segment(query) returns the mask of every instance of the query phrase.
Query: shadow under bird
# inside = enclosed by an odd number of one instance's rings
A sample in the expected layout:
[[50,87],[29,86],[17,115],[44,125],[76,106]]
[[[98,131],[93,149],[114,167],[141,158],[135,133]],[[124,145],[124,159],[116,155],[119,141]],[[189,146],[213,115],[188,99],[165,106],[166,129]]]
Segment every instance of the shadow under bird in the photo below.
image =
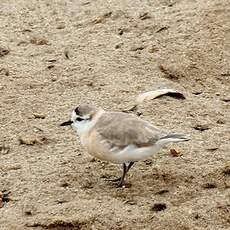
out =
[[160,129],[148,122],[134,115],[122,112],[112,112],[106,111],[101,108],[82,104],[72,111],[71,119],[61,124],[61,126],[66,126],[71,125],[80,138],[81,143],[91,155],[101,160],[119,164],[123,164],[123,173],[121,177],[110,181],[118,182],[117,187],[123,187],[125,176],[135,162],[148,158],[159,151],[164,146],[172,142],[179,142],[188,141],[189,139],[188,135],[170,132]]

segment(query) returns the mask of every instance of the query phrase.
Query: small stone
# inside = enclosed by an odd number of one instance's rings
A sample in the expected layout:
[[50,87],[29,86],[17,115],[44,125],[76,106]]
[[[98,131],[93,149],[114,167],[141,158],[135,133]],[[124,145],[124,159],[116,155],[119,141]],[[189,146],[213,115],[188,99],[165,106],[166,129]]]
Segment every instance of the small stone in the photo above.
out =
[[44,131],[40,128],[35,126],[34,125],[33,130],[35,133],[42,132]]
[[124,204],[135,205],[137,204],[137,201],[133,200],[128,200],[124,202]]
[[201,216],[197,213],[198,214],[195,214],[194,218],[197,219],[201,218],[199,217]]
[[33,113],[33,116],[37,119],[45,119],[46,115],[42,113]]
[[93,81],[90,81],[86,83],[87,86],[91,87],[95,86],[94,85]]
[[227,166],[226,165],[223,171],[224,174],[226,175],[230,175],[230,165]]
[[94,186],[93,182],[87,179],[86,178],[82,185],[82,188],[87,189],[92,189]]
[[115,49],[117,49],[122,48],[120,47],[124,44],[122,43],[117,44],[115,45]]
[[48,139],[47,138],[43,136],[44,137],[22,137],[18,138],[19,144],[22,145],[37,145],[46,144],[48,143]]
[[64,55],[66,59],[67,59],[71,58],[69,56],[69,50],[67,49],[64,50]]
[[83,2],[82,5],[89,5],[90,3],[90,1],[85,1],[87,2]]
[[89,162],[97,162],[98,160],[97,159],[93,157],[93,158],[90,159]]
[[103,17],[98,17],[94,19],[92,23],[95,24],[103,23],[105,20]]
[[192,92],[194,95],[199,95],[203,93],[202,91],[196,91]]
[[217,120],[216,123],[219,124],[225,124],[227,122],[223,119],[221,118]]
[[230,187],[230,182],[229,181],[225,181],[224,184],[225,189],[229,189]]
[[119,27],[118,32],[119,35],[123,35],[124,31],[121,27],[120,29]]
[[170,149],[170,152],[173,157],[178,157],[184,155],[178,150],[174,149]]
[[10,147],[5,145],[5,144],[1,145],[0,146],[0,154],[4,155],[9,153],[10,149]]
[[26,28],[21,31],[23,33],[28,32],[32,32],[32,30],[28,28]]
[[11,165],[13,166],[8,167],[8,170],[18,170],[22,168],[22,166],[17,164],[15,165]]
[[225,102],[230,102],[230,98],[222,98],[221,100]]
[[147,165],[152,165],[152,163],[153,163],[151,159],[146,159],[148,160],[144,160],[144,163]]
[[212,189],[217,187],[216,184],[212,183],[207,183],[203,185],[203,188],[208,189]]
[[198,124],[193,127],[195,130],[201,131],[204,131],[210,129],[209,125],[207,124]]
[[148,52],[150,53],[154,53],[160,50],[155,46],[153,46],[149,48]]
[[9,70],[6,68],[1,68],[0,71],[1,76],[2,75],[9,76]]
[[133,184],[129,183],[126,182],[122,187],[123,189],[127,188],[131,188],[133,186],[131,185]]
[[39,38],[33,37],[35,38],[30,39],[30,43],[37,45],[48,45],[49,43],[47,39],[43,38]]
[[27,41],[21,40],[23,41],[19,41],[17,44],[17,46],[26,45],[28,44],[28,41]]
[[112,13],[112,11],[108,11],[110,12],[107,12],[102,16],[106,18],[111,17]]
[[55,28],[60,29],[64,29],[65,28],[65,24],[63,23],[61,24],[60,24]]
[[148,12],[144,12],[146,13],[143,13],[138,17],[142,20],[144,20],[152,18],[151,17]]
[[217,150],[219,148],[217,147],[210,147],[206,149],[208,150],[207,151],[213,152]]
[[130,48],[130,51],[138,51],[142,50],[146,48],[146,46],[142,45],[138,45],[140,46],[134,46]]
[[10,50],[9,52],[9,49],[2,47],[0,47],[0,57],[2,57],[8,54],[9,54]]
[[166,204],[162,203],[157,203],[152,206],[154,207],[151,207],[151,211],[158,212],[165,210],[167,208]]
[[55,67],[55,65],[50,65],[46,67],[49,69],[51,69]]
[[128,28],[124,28],[122,27],[118,29],[118,35],[122,35],[126,32],[129,32],[131,30]]
[[3,200],[2,200],[4,195],[0,190],[0,207],[1,209],[4,205]]
[[58,61],[55,59],[48,59],[47,62],[51,62],[52,63]]
[[8,191],[2,191],[4,192],[0,192],[0,200],[4,203],[6,203],[10,201],[11,199],[9,197],[10,192]]
[[169,192],[170,191],[166,189],[162,189],[164,190],[161,190],[155,193],[156,194],[157,194],[161,195]]
[[33,213],[29,210],[27,210],[26,212],[25,210],[25,215],[31,216],[32,214]]
[[107,17],[108,19],[112,14],[112,12],[106,12],[108,13],[103,14],[105,15],[99,16],[92,21],[93,25],[94,24],[104,23]]
[[57,77],[56,76],[52,76],[51,79],[52,82],[56,82],[57,81]]
[[60,187],[64,187],[65,188],[69,186],[69,183],[64,181],[65,182],[61,182]]
[[34,206],[33,202],[29,201],[31,202],[29,202],[25,204],[24,203],[23,211],[26,216],[30,216],[34,215],[36,211],[36,207]]
[[160,28],[155,32],[157,33],[167,30],[169,27],[168,26],[164,26]]
[[55,201],[59,204],[62,204],[68,202],[67,200],[63,199],[59,199]]
[[136,111],[136,115],[139,116],[143,115],[143,112],[139,111]]
[[170,66],[166,66],[162,64],[161,64],[158,66],[161,72],[165,74],[165,77],[173,80],[177,80],[184,77],[183,73],[180,72],[182,71],[179,71],[176,67],[172,65]]

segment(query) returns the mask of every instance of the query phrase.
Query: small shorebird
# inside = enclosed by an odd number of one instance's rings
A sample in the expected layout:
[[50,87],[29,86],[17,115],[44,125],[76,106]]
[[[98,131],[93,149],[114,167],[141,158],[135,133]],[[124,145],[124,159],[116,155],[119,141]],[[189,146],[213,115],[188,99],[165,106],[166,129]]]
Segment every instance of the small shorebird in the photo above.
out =
[[100,108],[89,105],[81,105],[72,111],[71,119],[68,121],[61,124],[61,126],[71,125],[77,132],[80,138],[81,143],[91,155],[101,160],[110,162],[123,164],[123,174],[121,177],[110,181],[118,181],[118,187],[123,187],[125,176],[135,162],[145,159],[156,153],[164,146],[171,142],[179,142],[188,141],[189,139],[186,135],[182,134],[169,132],[160,129],[134,115],[122,112],[108,112]]

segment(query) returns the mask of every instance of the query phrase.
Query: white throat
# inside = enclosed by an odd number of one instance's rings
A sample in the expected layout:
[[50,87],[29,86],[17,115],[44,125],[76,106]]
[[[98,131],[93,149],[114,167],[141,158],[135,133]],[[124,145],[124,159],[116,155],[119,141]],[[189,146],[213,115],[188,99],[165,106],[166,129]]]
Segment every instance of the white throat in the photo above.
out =
[[90,120],[85,120],[78,122],[78,121],[73,123],[72,126],[75,130],[79,136],[81,136],[88,133],[93,127],[96,123],[99,118],[105,111],[101,109],[101,110],[97,112],[95,116]]

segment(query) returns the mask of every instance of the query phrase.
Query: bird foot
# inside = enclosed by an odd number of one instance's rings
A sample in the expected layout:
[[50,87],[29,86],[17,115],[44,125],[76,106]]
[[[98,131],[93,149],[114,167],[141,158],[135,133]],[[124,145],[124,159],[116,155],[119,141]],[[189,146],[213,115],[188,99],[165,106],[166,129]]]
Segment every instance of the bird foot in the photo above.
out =
[[115,182],[121,181],[121,177],[113,179],[107,179],[106,177],[106,181]]

